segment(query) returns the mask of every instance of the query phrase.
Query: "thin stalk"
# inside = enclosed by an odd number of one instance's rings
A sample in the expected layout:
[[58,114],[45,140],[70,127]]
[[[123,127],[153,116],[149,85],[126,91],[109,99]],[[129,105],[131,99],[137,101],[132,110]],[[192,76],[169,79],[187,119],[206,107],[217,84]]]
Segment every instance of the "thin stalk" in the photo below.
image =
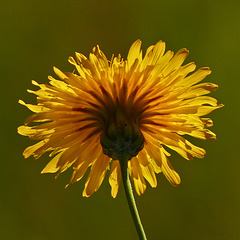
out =
[[133,192],[129,176],[128,166],[128,162],[127,157],[126,159],[122,159],[118,162],[120,162],[122,176],[122,180],[124,185],[125,192],[127,199],[128,203],[131,213],[136,229],[140,240],[147,240],[145,232],[142,224],[140,218],[137,208],[133,193]]

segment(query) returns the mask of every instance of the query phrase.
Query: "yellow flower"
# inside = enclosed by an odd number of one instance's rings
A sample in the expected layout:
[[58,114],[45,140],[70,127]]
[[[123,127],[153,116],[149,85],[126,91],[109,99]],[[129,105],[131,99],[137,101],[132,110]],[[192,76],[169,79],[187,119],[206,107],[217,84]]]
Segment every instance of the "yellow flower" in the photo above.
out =
[[[32,82],[41,89],[35,91],[27,90],[37,96],[37,105],[26,104],[22,101],[18,101],[35,113],[25,120],[25,125],[18,128],[19,133],[39,142],[27,148],[22,155],[26,158],[32,155],[36,158],[51,150],[50,157],[54,156],[41,173],[61,173],[72,166],[73,174],[69,184],[79,181],[90,167],[91,169],[85,184],[83,195],[87,197],[93,194],[100,186],[108,169],[110,169],[109,182],[112,188],[111,195],[116,198],[121,180],[121,173],[119,160],[127,155],[129,172],[137,193],[141,195],[146,189],[146,179],[152,187],[157,187],[156,173],[162,172],[171,184],[175,186],[180,183],[180,178],[168,160],[169,154],[166,147],[175,151],[188,160],[194,157],[204,158],[205,150],[194,145],[181,136],[188,135],[201,139],[208,140],[215,139],[215,134],[206,128],[213,126],[212,120],[203,116],[222,106],[217,104],[217,100],[205,95],[215,90],[218,85],[210,83],[197,84],[212,72],[206,67],[202,68],[191,74],[197,66],[193,63],[182,65],[188,54],[188,49],[181,49],[175,54],[171,51],[165,52],[165,43],[160,41],[155,45],[148,48],[143,59],[141,48],[141,41],[137,40],[131,47],[126,60],[122,59],[120,55],[112,58],[110,63],[98,46],[94,47],[88,59],[80,53],[76,53],[76,61],[71,56],[68,61],[76,67],[77,73],[61,72],[58,68],[53,68],[60,80],[49,77],[50,85]],[[33,126],[28,125],[35,122]]]

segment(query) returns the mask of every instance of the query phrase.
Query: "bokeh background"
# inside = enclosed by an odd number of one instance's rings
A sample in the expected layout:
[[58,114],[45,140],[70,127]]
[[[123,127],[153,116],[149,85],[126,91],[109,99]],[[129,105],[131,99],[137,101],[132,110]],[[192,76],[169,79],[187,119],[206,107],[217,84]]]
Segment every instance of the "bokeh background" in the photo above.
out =
[[184,46],[190,50],[190,54],[186,62],[195,61],[198,67],[210,66],[213,72],[206,80],[220,85],[219,89],[211,95],[226,105],[225,107],[210,114],[215,123],[212,129],[217,135],[217,140],[212,142],[197,140],[192,141],[208,150],[205,159],[195,159],[190,162],[183,159],[176,154],[172,153],[171,162],[181,175],[182,183],[176,188],[172,187],[162,175],[158,175],[158,188],[152,189],[149,185],[143,196],[136,199],[149,240],[161,239],[208,240],[235,240],[240,239],[239,205],[240,201],[239,176],[239,138],[240,36],[240,1],[172,0],[168,1],[152,0],[123,0],[119,1],[103,0],[99,1],[87,0],[41,0],[0,0],[0,45],[1,91],[0,98],[1,110],[0,127],[1,131],[0,146],[1,159],[0,178],[0,240],[19,240],[112,239],[138,239],[129,211],[122,186],[116,200],[110,197],[110,187],[106,178],[99,191],[88,199],[81,196],[85,178],[66,189],[64,187],[70,178],[72,170],[68,171],[55,180],[53,174],[41,175],[40,172],[49,160],[48,156],[44,156],[37,160],[22,158],[22,151],[33,142],[26,138],[17,134],[16,130],[31,112],[17,103],[19,98],[31,103],[35,103],[35,97],[26,92],[26,88],[35,89],[31,84],[32,78],[42,83],[47,83],[47,76],[54,74],[51,66],[56,66],[65,71],[73,71],[73,67],[67,62],[68,57],[74,55],[75,51],[88,55],[94,45],[98,44],[107,56],[120,53],[126,58],[129,47],[138,38],[143,40],[143,49],[161,39],[167,42],[167,48],[176,51]]

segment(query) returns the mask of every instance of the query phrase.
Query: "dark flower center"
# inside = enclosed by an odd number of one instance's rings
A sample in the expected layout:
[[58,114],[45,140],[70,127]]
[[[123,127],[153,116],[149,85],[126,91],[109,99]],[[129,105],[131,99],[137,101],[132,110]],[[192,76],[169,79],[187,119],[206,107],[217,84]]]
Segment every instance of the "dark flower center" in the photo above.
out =
[[116,122],[110,124],[106,130],[102,133],[100,140],[101,146],[102,144],[103,152],[104,154],[109,156],[110,157],[114,160],[120,160],[124,158],[130,159],[138,154],[138,152],[142,150],[144,145],[144,138],[140,130],[137,126],[137,124],[130,122],[126,121],[122,121],[122,122],[116,124]]

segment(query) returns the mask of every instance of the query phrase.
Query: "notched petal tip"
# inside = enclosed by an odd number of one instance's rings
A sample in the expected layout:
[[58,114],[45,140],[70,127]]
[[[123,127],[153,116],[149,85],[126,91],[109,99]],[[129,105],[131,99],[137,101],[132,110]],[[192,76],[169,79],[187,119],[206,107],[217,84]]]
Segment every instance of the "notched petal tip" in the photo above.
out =
[[27,125],[23,126],[19,126],[17,129],[17,131],[20,135],[27,136],[28,136],[31,131],[28,130],[31,129],[25,126]]
[[138,39],[131,45],[136,44],[141,44],[143,42],[139,39]]
[[127,58],[128,59],[133,57],[137,55],[136,54],[138,55],[141,50],[141,47],[142,41],[139,39],[135,41],[131,46],[129,50],[129,52]]
[[27,156],[27,155],[23,153],[22,156],[26,159],[30,156]]
[[96,55],[97,54],[101,52],[99,45],[96,45],[94,48],[93,46],[92,53]]
[[206,133],[206,140],[216,140],[216,134],[212,133],[214,132],[209,131],[207,132]]
[[17,129],[17,132],[21,135],[22,135],[21,132],[21,130],[23,126],[19,126]]
[[36,86],[40,87],[40,85],[37,81],[33,80],[32,79],[31,83]]
[[208,72],[208,76],[212,71],[209,67],[202,67],[198,70],[207,71]]
[[19,102],[18,103],[24,106],[27,104],[22,100],[21,99],[17,101]]
[[85,190],[84,190],[82,194],[83,197],[87,197],[87,198],[91,196],[91,194],[87,194]]
[[67,78],[67,77],[61,70],[54,66],[53,69],[56,75],[63,80]]
[[156,45],[159,44],[164,44],[166,43],[162,40],[159,40],[156,44]]
[[172,186],[176,187],[181,183],[181,179],[179,175],[177,173],[178,176],[176,178],[171,181],[170,182]]
[[73,65],[76,65],[77,64],[75,60],[71,55],[68,59],[68,62]]
[[60,156],[58,155],[54,157],[44,168],[41,172],[41,174],[48,173],[56,173],[59,169],[61,167],[57,166],[57,162],[58,163]]
[[187,48],[183,48],[179,50],[176,54],[178,53],[179,55],[182,54],[189,54],[189,50]]

